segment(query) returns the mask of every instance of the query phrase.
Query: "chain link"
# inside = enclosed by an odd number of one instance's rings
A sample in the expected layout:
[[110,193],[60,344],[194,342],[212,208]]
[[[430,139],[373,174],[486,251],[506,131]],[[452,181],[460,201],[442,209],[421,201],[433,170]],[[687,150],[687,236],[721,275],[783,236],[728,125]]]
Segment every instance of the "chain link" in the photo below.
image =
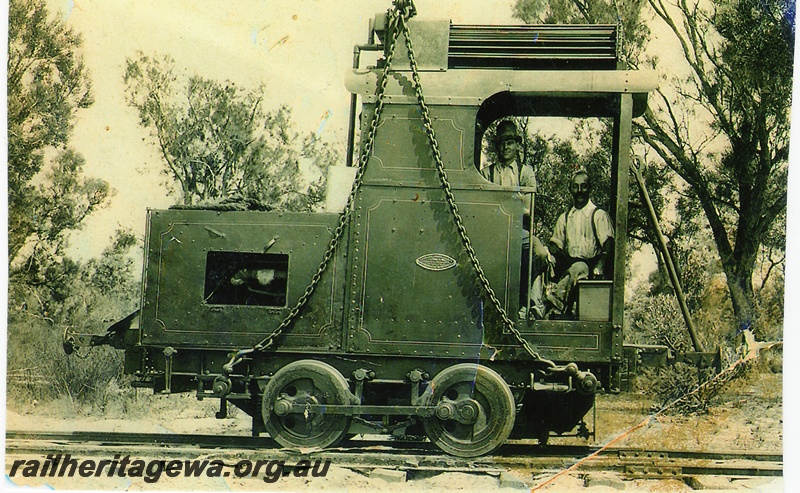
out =
[[424,128],[429,141],[440,181],[448,204],[452,213],[457,230],[473,267],[480,281],[481,285],[495,308],[500,315],[504,326],[517,340],[534,360],[544,361],[524,338],[513,322],[508,316],[484,272],[468,235],[461,216],[446,173],[433,127],[429,109],[425,101],[410,33],[405,19],[400,16],[399,23],[402,30],[407,48],[417,100],[421,110]]
[[363,150],[359,158],[360,163],[349,195],[343,212],[321,262],[311,281],[294,306],[276,329],[255,346],[255,350],[263,350],[271,346],[284,330],[295,321],[301,310],[315,290],[320,280],[335,252],[351,218],[354,207],[354,200],[361,185],[374,144],[381,114],[383,110],[385,91],[389,77],[389,72],[399,31],[396,27],[398,20],[403,17],[397,14],[397,10],[391,10],[389,14],[389,24],[392,35],[388,42],[388,48],[385,63],[379,84],[376,90],[376,101],[374,113]]

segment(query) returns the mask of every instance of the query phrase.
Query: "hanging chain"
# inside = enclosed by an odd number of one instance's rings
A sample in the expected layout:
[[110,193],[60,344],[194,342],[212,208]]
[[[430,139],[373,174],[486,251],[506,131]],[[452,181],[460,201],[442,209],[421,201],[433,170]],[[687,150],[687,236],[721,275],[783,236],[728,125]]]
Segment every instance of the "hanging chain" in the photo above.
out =
[[244,356],[256,351],[262,351],[274,344],[275,339],[279,337],[285,329],[293,323],[319,283],[337,248],[351,219],[354,208],[354,200],[361,185],[374,144],[380,117],[383,111],[385,91],[389,77],[389,72],[399,31],[396,27],[401,17],[396,10],[389,11],[389,30],[392,34],[388,41],[388,48],[384,68],[376,92],[376,100],[374,113],[363,150],[359,158],[359,166],[343,212],[341,216],[321,262],[306,289],[278,327],[251,349],[240,351],[233,355],[231,359],[223,368],[223,372],[230,373],[234,365],[241,361]]
[[315,290],[336,250],[352,216],[355,198],[360,188],[374,144],[376,135],[384,105],[385,91],[388,81],[398,35],[403,32],[414,81],[417,99],[423,115],[424,125],[433,154],[440,180],[462,241],[483,288],[502,319],[504,327],[513,334],[517,340],[534,360],[546,362],[551,366],[556,366],[552,362],[542,359],[539,355],[523,337],[503,308],[481,266],[466,231],[447,177],[431,121],[429,109],[425,101],[420,80],[412,43],[406,21],[415,14],[413,8],[404,7],[402,2],[398,2],[388,14],[388,31],[390,35],[385,63],[376,92],[375,108],[365,144],[359,159],[359,166],[343,212],[318,269],[304,292],[279,326],[252,348],[237,352],[223,368],[224,374],[230,374],[234,366],[241,361],[245,355],[264,350],[273,345],[275,340],[293,323]]
[[[295,305],[279,326],[256,346],[261,350],[269,347],[285,328],[292,324],[307,301],[314,291],[335,252],[337,247],[352,216],[355,197],[361,185],[374,144],[381,114],[383,109],[385,92],[397,37],[399,32],[395,28],[389,43],[385,64],[377,90],[375,108],[365,145],[359,159],[360,163],[343,213],[340,217],[337,227],[321,262],[310,283]],[[392,25],[397,23],[397,19],[401,18],[394,9],[389,15],[390,30]]]
[[542,359],[516,327],[514,323],[508,316],[484,272],[468,235],[461,216],[446,173],[433,127],[429,109],[425,101],[410,33],[405,18],[399,17],[399,25],[403,32],[408,53],[417,100],[422,113],[424,129],[427,135],[443,190],[454,219],[457,230],[473,267],[484,290],[495,308],[500,315],[504,326],[517,340],[534,360],[544,361],[553,366],[552,362]]

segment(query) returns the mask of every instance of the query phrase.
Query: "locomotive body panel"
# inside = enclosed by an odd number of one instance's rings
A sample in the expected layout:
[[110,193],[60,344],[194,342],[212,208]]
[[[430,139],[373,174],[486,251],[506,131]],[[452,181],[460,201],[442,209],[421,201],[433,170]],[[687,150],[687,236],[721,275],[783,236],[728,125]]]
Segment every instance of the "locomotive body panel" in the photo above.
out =
[[566,320],[533,320],[526,324],[521,322],[519,329],[525,339],[535,346],[542,357],[559,361],[571,361],[589,363],[605,363],[621,361],[622,347],[622,328],[616,329],[612,323],[601,322]]
[[[373,149],[364,179],[366,184],[389,184],[395,186],[420,186],[439,188],[440,184],[429,141],[416,100],[403,96],[401,101],[396,102],[389,98],[384,106]],[[479,105],[464,105],[448,104],[429,106],[433,113],[432,124],[448,179],[456,187],[464,185],[492,185],[480,177],[474,167],[475,118]],[[373,116],[374,104],[365,102],[361,121],[362,135],[366,135]]]
[[[352,245],[349,329],[351,335],[348,350],[373,354],[448,356],[476,355],[482,343],[499,343],[498,334],[492,334],[484,316],[495,311],[483,294],[473,267],[463,247],[441,189],[365,186],[360,191]],[[507,192],[456,190],[459,210],[481,264],[505,310],[517,312],[518,300],[512,299],[512,286],[518,286],[521,245],[520,231],[522,203]]]
[[[338,214],[272,213],[242,211],[172,210],[149,210],[148,219],[148,240],[145,270],[146,279],[141,314],[141,344],[148,346],[176,345],[183,347],[212,348],[233,348],[250,346],[260,336],[269,334],[282,320],[306,288],[317,268],[338,221]],[[317,288],[318,292],[302,314],[302,321],[281,340],[282,347],[290,349],[334,350],[339,348],[342,339],[335,329],[341,322],[343,287],[343,254],[345,247],[332,259]]]

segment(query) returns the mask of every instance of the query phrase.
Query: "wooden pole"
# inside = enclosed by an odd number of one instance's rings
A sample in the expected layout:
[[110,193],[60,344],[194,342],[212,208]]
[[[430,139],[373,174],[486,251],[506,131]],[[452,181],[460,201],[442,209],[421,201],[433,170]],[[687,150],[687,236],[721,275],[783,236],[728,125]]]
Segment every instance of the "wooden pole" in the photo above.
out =
[[636,162],[631,162],[630,165],[640,189],[643,200],[648,210],[650,219],[653,225],[663,256],[672,285],[679,303],[680,308],[691,338],[695,352],[704,352],[703,347],[698,338],[693,321],[689,312],[677,272],[673,263],[672,258],[667,248],[666,240],[660,228],[657,216],[648,193],[646,189],[644,180],[638,167]]

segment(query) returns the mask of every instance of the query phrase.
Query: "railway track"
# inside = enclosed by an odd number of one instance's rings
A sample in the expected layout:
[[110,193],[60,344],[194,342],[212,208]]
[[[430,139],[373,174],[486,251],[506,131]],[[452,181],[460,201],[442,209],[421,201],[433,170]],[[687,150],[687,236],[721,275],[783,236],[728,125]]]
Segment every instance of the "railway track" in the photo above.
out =
[[241,458],[295,461],[302,459],[329,459],[334,466],[358,470],[381,468],[401,470],[413,475],[417,471],[438,472],[462,472],[496,474],[509,470],[524,471],[534,476],[561,471],[592,454],[596,455],[580,463],[574,470],[578,472],[604,471],[614,472],[627,479],[685,479],[691,476],[714,475],[733,477],[778,477],[783,475],[783,453],[736,451],[700,451],[648,450],[616,447],[603,449],[586,446],[554,446],[542,447],[523,441],[511,441],[490,456],[468,459],[445,455],[428,442],[408,442],[382,439],[352,439],[343,447],[307,450],[282,449],[264,437],[232,436],[75,432],[58,433],[50,432],[6,431],[6,457],[56,454],[109,457],[118,454],[161,459],[184,459],[199,458],[220,459],[231,465]]

